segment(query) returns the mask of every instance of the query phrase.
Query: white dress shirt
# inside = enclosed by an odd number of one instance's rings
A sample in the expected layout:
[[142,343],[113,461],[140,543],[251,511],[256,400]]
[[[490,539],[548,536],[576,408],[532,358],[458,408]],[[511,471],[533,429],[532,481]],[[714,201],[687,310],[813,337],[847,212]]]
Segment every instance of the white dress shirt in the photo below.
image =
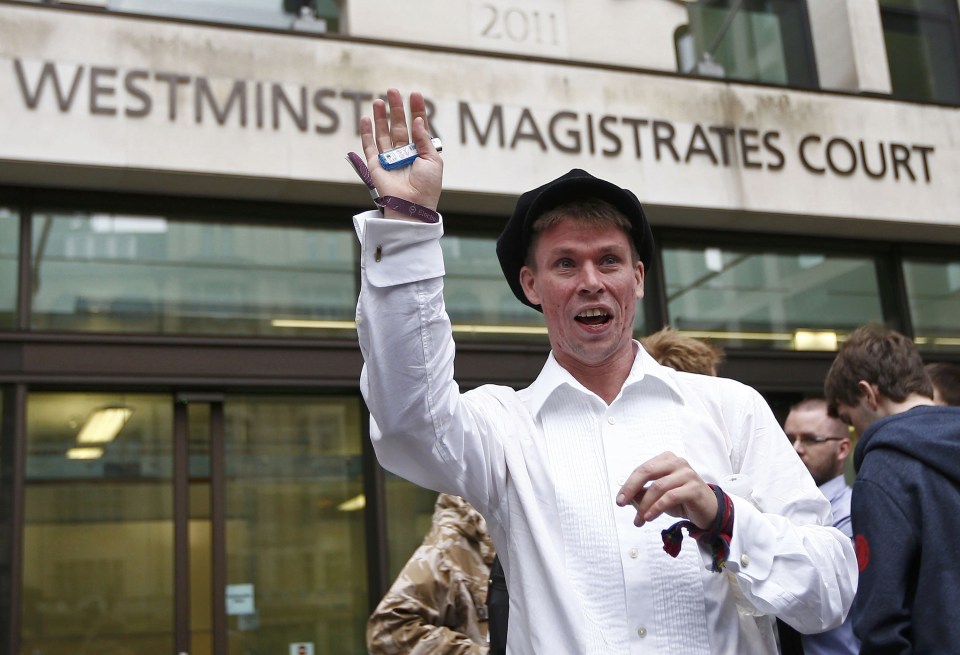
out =
[[[788,442],[765,402],[756,391],[732,380],[680,373],[659,365],[636,343],[634,368],[610,406],[580,384],[550,356],[535,383],[521,391],[492,384],[461,394],[453,378],[454,344],[442,297],[443,262],[439,244],[442,226],[383,219],[373,211],[354,219],[361,247],[362,279],[356,326],[365,363],[360,386],[371,413],[371,439],[383,467],[422,486],[463,496],[485,516],[506,574],[510,596],[508,649],[513,654],[658,653],[757,655],[775,653],[772,616],[778,616],[804,633],[839,626],[851,603],[858,579],[851,540],[828,525],[831,509]],[[663,552],[660,531],[679,519],[665,516],[636,529],[633,509],[616,507],[615,494],[632,469],[667,449],[687,459],[705,481],[728,487],[736,509],[730,556],[724,574],[707,571],[711,557],[687,537],[678,559]]]

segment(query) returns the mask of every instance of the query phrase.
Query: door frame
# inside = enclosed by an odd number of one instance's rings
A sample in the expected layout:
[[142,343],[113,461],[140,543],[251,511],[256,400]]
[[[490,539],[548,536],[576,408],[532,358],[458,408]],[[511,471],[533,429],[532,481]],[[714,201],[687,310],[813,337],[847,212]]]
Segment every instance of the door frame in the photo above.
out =
[[174,644],[177,655],[189,655],[191,643],[190,608],[190,585],[189,504],[190,488],[189,465],[189,405],[194,404],[205,404],[209,406],[210,462],[211,584],[213,595],[211,602],[211,616],[213,655],[227,655],[226,581],[227,577],[225,520],[226,514],[224,424],[224,393],[206,393],[180,392],[174,394],[174,501],[174,599],[175,603],[174,622]]

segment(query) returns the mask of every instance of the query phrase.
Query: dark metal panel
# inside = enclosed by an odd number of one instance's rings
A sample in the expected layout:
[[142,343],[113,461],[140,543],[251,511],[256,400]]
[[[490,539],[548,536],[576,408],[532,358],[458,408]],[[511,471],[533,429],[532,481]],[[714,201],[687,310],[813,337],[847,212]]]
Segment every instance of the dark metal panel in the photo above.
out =
[[915,336],[903,268],[903,258],[898,249],[895,248],[893,253],[878,260],[877,272],[881,303],[885,324],[901,333],[912,337]]
[[[663,272],[662,249],[655,247],[654,256],[650,270],[645,271],[643,307],[647,334],[656,332],[668,324],[668,314],[666,285]],[[654,245],[659,244],[660,233],[655,231]]]
[[462,387],[469,388],[491,383],[521,388],[527,386],[536,378],[543,366],[549,353],[549,347],[546,343],[526,346],[497,347],[472,344],[458,346],[457,350],[455,378]]
[[756,389],[762,393],[771,392],[792,392],[808,395],[822,395],[823,381],[837,353],[832,352],[758,351],[727,351],[727,361],[720,366],[719,376],[735,379]]
[[225,451],[224,405],[222,400],[210,402],[211,472],[211,508],[212,586],[213,592],[212,607],[213,655],[227,655],[227,626],[226,603],[227,567],[226,522],[226,474]]
[[4,555],[9,568],[3,572],[4,579],[0,589],[7,594],[3,604],[8,604],[9,613],[5,621],[0,616],[0,648],[6,648],[9,654],[20,653],[20,638],[22,622],[21,602],[22,592],[23,539],[26,420],[25,416],[27,391],[26,385],[17,385],[10,391],[4,392],[3,414],[0,426],[0,437],[10,436],[0,444],[0,464],[3,468],[0,474],[0,500],[3,504],[0,513],[4,520],[4,532],[6,537],[0,547],[8,549]]
[[275,341],[216,339],[184,339],[78,335],[36,335],[0,333],[0,381],[30,381],[48,384],[60,381],[66,384],[102,384],[125,383],[194,386],[198,385],[327,386],[335,385],[356,387],[363,362],[356,342],[286,343]]
[[17,308],[16,325],[19,330],[28,330],[31,311],[31,305],[33,286],[33,277],[31,269],[32,247],[31,217],[32,211],[30,202],[24,202],[20,208],[18,265]]
[[388,535],[386,515],[385,480],[384,471],[377,461],[369,436],[369,413],[365,411],[361,422],[362,430],[362,471],[364,492],[367,502],[364,510],[368,571],[367,569],[368,612],[372,613],[391,583],[389,579],[388,546]]
[[174,481],[174,513],[174,604],[174,641],[176,654],[190,653],[190,610],[189,547],[189,488],[188,453],[189,431],[188,408],[186,403],[176,402],[174,410]]

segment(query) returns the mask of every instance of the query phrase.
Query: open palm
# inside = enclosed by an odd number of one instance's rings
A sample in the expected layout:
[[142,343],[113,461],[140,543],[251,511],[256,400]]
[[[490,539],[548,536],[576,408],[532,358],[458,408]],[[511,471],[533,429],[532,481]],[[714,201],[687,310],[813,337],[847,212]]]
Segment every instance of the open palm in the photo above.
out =
[[[373,119],[366,117],[361,118],[360,127],[361,142],[365,158],[374,183],[381,196],[394,196],[434,210],[438,207],[442,183],[443,161],[431,142],[424,98],[419,92],[410,94],[411,125],[408,130],[402,95],[397,89],[388,89],[387,103],[379,99],[373,102]],[[397,169],[385,170],[380,164],[378,155],[386,150],[410,143],[416,144],[418,156],[412,165]]]

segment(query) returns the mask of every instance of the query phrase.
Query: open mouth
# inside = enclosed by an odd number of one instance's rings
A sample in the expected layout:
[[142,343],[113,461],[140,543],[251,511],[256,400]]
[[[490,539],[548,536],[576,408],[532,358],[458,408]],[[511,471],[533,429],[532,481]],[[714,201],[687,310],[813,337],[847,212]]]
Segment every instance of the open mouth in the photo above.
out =
[[612,317],[601,309],[589,309],[578,314],[575,318],[575,320],[583,324],[593,326],[602,325],[610,321]]

